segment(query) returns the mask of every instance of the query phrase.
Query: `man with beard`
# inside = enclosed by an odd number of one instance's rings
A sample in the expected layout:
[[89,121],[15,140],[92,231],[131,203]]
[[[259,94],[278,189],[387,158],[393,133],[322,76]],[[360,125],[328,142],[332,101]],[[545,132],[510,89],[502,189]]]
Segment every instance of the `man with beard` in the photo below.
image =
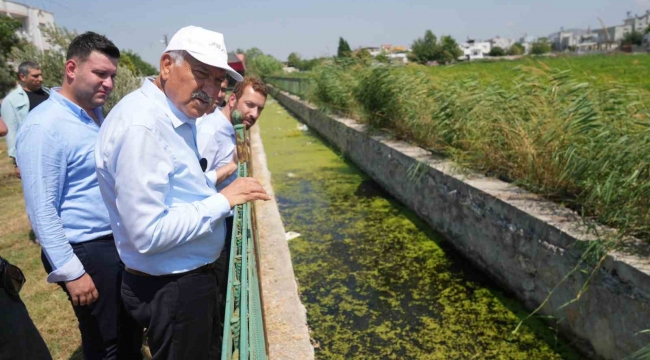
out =
[[[215,183],[219,191],[237,179],[236,135],[232,118],[235,111],[239,112],[243,124],[248,128],[255,124],[264,108],[268,92],[265,83],[256,77],[245,77],[242,82],[236,84],[224,108],[204,117],[197,125],[198,134],[197,138],[198,148],[201,156],[207,160],[206,175],[211,182]],[[220,288],[222,315],[227,286],[228,269],[230,246],[230,242],[232,235],[233,215],[232,213],[225,219],[226,229],[226,235],[224,248],[215,266],[215,270],[218,275],[218,284]]]

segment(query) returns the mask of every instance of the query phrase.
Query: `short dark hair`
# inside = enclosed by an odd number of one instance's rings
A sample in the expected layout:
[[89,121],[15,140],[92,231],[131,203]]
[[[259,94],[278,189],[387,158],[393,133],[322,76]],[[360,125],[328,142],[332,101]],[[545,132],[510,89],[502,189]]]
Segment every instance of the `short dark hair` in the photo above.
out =
[[120,51],[114,44],[114,43],[104,36],[94,32],[88,31],[74,38],[70,44],[67,51],[66,60],[69,60],[73,58],[77,58],[82,62],[88,59],[88,58],[93,51],[97,51],[109,57],[119,59],[120,57]]
[[18,75],[22,75],[26,76],[29,75],[29,70],[32,69],[40,69],[40,67],[37,63],[30,61],[23,61],[18,67]]

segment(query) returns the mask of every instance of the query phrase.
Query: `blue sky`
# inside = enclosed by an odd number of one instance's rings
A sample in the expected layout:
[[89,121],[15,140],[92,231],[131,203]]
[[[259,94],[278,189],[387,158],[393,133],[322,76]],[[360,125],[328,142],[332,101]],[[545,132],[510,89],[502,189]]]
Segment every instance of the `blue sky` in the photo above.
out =
[[410,45],[415,38],[423,36],[426,29],[431,29],[436,35],[449,34],[461,41],[468,37],[486,39],[496,36],[518,38],[524,34],[545,36],[563,27],[571,28],[599,27],[598,16],[610,27],[622,23],[627,11],[640,14],[650,9],[650,0],[467,0],[433,1],[336,0],[324,1],[292,0],[260,1],[161,0],[149,2],[134,0],[93,1],[85,0],[18,0],[23,3],[53,12],[57,24],[80,32],[91,30],[104,34],[123,49],[132,49],[141,54],[144,59],[157,66],[159,57],[164,48],[160,40],[164,34],[172,36],[175,31],[186,25],[196,25],[224,33],[228,49],[257,47],[283,61],[293,50],[306,58],[336,54],[339,36],[343,36],[353,47],[379,45],[385,43],[396,45]]

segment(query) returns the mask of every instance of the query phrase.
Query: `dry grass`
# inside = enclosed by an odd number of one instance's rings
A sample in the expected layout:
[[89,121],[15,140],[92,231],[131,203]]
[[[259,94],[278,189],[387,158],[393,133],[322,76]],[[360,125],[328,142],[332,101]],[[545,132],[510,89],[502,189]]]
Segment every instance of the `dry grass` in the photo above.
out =
[[31,317],[42,335],[54,359],[82,359],[80,346],[81,342],[76,318],[64,292],[56,285],[46,283],[46,274],[40,259],[40,247],[30,239],[30,225],[25,210],[20,180],[13,176],[13,165],[6,154],[6,146],[4,141],[0,141],[0,221],[3,225],[0,229],[0,255],[21,268],[27,279],[26,283],[21,292],[21,297],[26,305]]

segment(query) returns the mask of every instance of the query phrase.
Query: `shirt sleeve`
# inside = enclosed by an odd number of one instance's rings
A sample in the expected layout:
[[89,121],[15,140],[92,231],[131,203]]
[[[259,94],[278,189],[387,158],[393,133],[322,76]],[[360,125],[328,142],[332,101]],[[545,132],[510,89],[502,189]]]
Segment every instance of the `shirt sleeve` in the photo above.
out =
[[130,126],[116,141],[115,147],[108,160],[113,167],[112,171],[115,183],[116,207],[129,241],[139,253],[158,253],[183,244],[213,231],[212,225],[216,220],[225,218],[230,213],[230,204],[222,194],[215,194],[200,201],[172,206],[168,206],[164,201],[171,190],[170,177],[174,170],[174,166],[163,145],[148,128],[141,126]]
[[15,157],[15,147],[16,139],[18,128],[18,120],[17,115],[13,106],[9,100],[5,100],[0,108],[0,115],[5,123],[7,127],[8,131],[6,136],[7,152],[10,157]]
[[18,164],[20,168],[25,201],[28,214],[33,230],[53,270],[48,276],[47,281],[51,283],[74,280],[82,276],[85,271],[83,266],[74,253],[65,232],[59,213],[59,208],[63,186],[66,178],[67,164],[64,142],[54,137],[40,125],[31,125],[23,130],[18,138],[16,155]]

